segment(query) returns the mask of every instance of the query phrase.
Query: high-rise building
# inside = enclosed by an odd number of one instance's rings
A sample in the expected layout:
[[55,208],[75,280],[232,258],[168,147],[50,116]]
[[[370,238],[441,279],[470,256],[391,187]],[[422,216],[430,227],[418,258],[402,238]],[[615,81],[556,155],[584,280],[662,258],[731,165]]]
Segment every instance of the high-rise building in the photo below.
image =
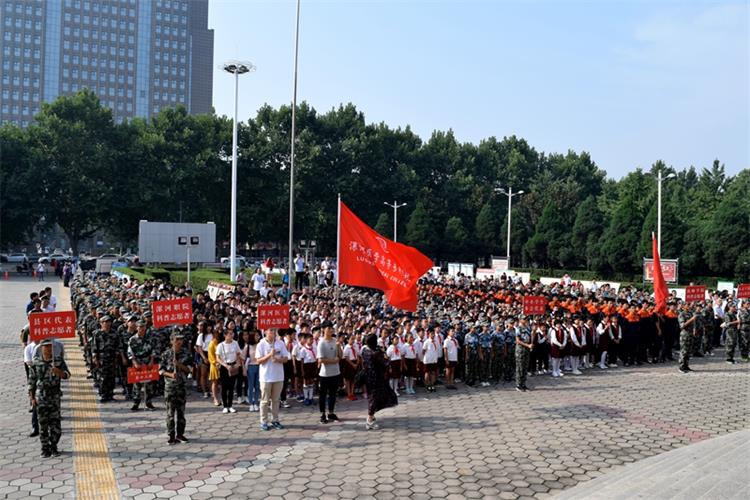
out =
[[149,117],[165,107],[184,105],[191,114],[212,112],[213,31],[207,28],[208,0],[0,0],[0,66],[2,70],[0,88],[0,123],[13,122],[26,127],[44,102],[50,102],[60,95],[71,94],[86,87],[98,95],[103,105],[110,107],[117,122],[134,117]]

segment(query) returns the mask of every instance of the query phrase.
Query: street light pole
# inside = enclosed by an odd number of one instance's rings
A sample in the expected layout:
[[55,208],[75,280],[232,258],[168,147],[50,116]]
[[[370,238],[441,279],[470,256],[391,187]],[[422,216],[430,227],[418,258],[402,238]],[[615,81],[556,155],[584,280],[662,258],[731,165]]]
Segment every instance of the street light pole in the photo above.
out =
[[495,191],[503,194],[508,197],[508,206],[507,239],[507,243],[506,256],[508,264],[508,268],[510,269],[511,241],[511,221],[512,201],[512,197],[519,195],[524,194],[523,190],[518,191],[515,193],[512,192],[512,188],[509,186],[507,190],[500,188],[496,188]]
[[291,122],[291,141],[290,164],[289,225],[288,258],[288,277],[291,286],[291,277],[293,273],[293,239],[294,233],[293,229],[294,219],[294,185],[295,151],[296,121],[297,91],[298,57],[299,39],[300,0],[297,0],[296,11],[295,45],[293,79],[293,96]]
[[407,203],[400,204],[399,205],[395,199],[392,205],[384,201],[384,205],[388,206],[393,208],[394,212],[394,220],[393,241],[397,243],[397,210],[407,205]]
[[230,248],[230,281],[235,282],[236,266],[236,248],[237,244],[236,239],[237,226],[236,215],[237,193],[237,173],[238,109],[238,87],[239,75],[256,70],[255,66],[251,63],[244,63],[237,61],[230,61],[222,66],[225,71],[234,75],[235,79],[234,112],[233,127],[232,150],[231,193]]
[[661,258],[661,232],[662,210],[662,180],[669,179],[677,176],[673,173],[669,173],[666,177],[662,177],[662,170],[659,168],[657,176],[657,249]]

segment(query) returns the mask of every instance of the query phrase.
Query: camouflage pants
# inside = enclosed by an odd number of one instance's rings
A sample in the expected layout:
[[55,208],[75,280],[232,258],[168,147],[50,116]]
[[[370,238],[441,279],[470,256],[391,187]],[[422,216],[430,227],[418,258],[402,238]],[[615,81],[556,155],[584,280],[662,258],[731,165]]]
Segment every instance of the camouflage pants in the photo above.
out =
[[525,387],[526,382],[528,367],[529,355],[530,353],[528,349],[520,345],[516,345],[515,350],[515,362],[516,384],[519,387]]
[[685,331],[680,331],[680,343],[679,366],[682,368],[686,368],[689,366],[689,362],[693,347],[693,333]]
[[155,392],[155,382],[143,382],[133,384],[133,390],[132,395],[133,399],[136,404],[140,403],[142,395],[142,393],[145,393],[145,397],[146,403],[150,403]]
[[700,332],[695,334],[691,340],[691,355],[695,356],[703,354],[702,348],[703,344],[702,340],[703,336],[702,329]]
[[61,425],[60,403],[58,400],[57,403],[47,404],[37,406],[37,411],[40,439],[42,449],[50,451],[56,447],[62,434]]
[[702,339],[702,349],[704,353],[709,353],[713,352],[713,330],[710,328],[705,328],[703,332]]
[[505,370],[504,378],[507,383],[513,380],[515,367],[516,367],[515,358],[515,349],[509,346],[504,364]]
[[489,348],[481,348],[482,352],[482,359],[480,362],[480,372],[479,377],[481,382],[488,382],[490,378],[491,374],[492,358],[492,350]]
[[166,398],[166,410],[167,408],[166,422],[167,432],[169,436],[179,436],[184,434],[186,423],[185,415],[186,401],[182,395],[175,396],[167,395]]
[[98,369],[99,381],[99,395],[103,398],[110,398],[114,396],[115,382],[115,371],[114,358],[106,357],[102,361],[102,366]]
[[734,328],[727,328],[726,333],[725,348],[726,346],[726,357],[727,361],[733,360],[737,344],[738,331]]
[[466,369],[466,382],[469,386],[475,384],[479,375],[479,356],[478,351],[474,350],[470,350],[467,352]]
[[740,354],[742,358],[748,358],[749,353],[750,349],[750,329],[741,329],[738,336]]
[[502,348],[494,348],[493,350],[491,378],[498,382],[502,381],[504,372],[504,354]]

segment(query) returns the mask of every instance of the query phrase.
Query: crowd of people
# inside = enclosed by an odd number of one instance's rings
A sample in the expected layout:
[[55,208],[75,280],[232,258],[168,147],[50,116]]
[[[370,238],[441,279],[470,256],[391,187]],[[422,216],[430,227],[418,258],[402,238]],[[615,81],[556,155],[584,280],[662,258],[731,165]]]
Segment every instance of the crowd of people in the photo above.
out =
[[[152,400],[163,393],[167,410],[168,443],[185,442],[185,406],[189,391],[210,400],[222,413],[231,414],[241,408],[258,413],[261,430],[282,429],[281,408],[318,405],[322,425],[339,420],[335,412],[338,397],[369,400],[365,428],[377,429],[376,413],[419,391],[457,390],[462,380],[468,388],[512,383],[518,391],[527,392],[529,376],[578,377],[591,370],[605,370],[642,364],[673,362],[677,350],[679,371],[691,372],[689,361],[692,356],[712,356],[714,347],[725,344],[727,362],[735,363],[735,352],[746,362],[750,345],[750,300],[738,301],[729,293],[714,293],[704,301],[687,303],[670,296],[666,312],[658,313],[649,293],[628,286],[616,290],[608,285],[586,287],[567,279],[549,286],[504,276],[491,280],[476,280],[463,277],[426,277],[419,282],[419,307],[415,314],[391,308],[378,291],[340,286],[291,287],[286,283],[264,295],[257,286],[268,288],[268,280],[254,279],[212,299],[207,292],[195,293],[188,287],[152,280],[140,282],[79,274],[71,282],[72,303],[78,318],[78,332],[91,378],[103,404],[113,401],[118,383],[132,410],[156,410]],[[151,302],[187,297],[192,299],[193,321],[188,325],[154,328]],[[265,304],[289,304],[289,328],[257,330],[257,308]],[[127,368],[159,365],[159,380],[128,385]],[[523,314],[523,296],[545,296],[545,314],[529,316]],[[41,309],[36,298],[31,312]]]

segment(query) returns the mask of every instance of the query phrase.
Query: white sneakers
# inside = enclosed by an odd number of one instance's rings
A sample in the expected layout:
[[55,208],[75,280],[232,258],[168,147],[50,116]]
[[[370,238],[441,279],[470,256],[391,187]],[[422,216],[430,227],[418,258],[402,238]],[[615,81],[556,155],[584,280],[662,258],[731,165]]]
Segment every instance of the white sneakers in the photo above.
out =
[[230,408],[223,408],[222,413],[226,414],[229,413],[234,413],[238,412],[232,407],[228,407]]
[[583,374],[580,370],[576,369],[576,370],[572,372],[572,374],[577,375],[581,375]]
[[229,413],[229,409],[227,408],[223,408],[222,413],[227,414]]
[[231,407],[227,410],[229,410],[229,413],[236,413],[236,410],[232,407]]

